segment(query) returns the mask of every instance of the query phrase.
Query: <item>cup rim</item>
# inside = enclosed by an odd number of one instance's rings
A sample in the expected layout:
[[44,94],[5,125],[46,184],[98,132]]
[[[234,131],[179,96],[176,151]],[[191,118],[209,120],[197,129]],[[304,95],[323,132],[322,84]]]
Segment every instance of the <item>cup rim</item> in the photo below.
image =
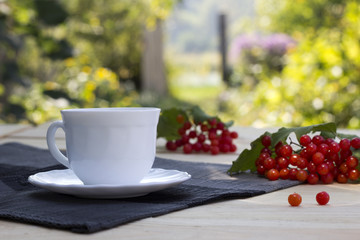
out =
[[154,111],[158,111],[162,110],[160,108],[152,107],[114,107],[112,108],[82,108],[64,109],[60,111],[63,112],[135,112]]

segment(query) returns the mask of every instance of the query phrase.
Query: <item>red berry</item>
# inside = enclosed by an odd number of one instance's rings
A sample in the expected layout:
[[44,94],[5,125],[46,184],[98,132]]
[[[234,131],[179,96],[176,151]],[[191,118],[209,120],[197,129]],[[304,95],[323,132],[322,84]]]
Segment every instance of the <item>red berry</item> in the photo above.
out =
[[184,123],[183,127],[186,131],[187,130],[191,128],[191,123],[187,121],[187,122]]
[[326,163],[322,163],[318,165],[317,166],[317,173],[320,175],[325,175],[329,173],[329,168],[327,164]]
[[267,154],[272,155],[272,153],[270,149],[265,147],[261,150],[261,153],[269,153]]
[[264,175],[266,170],[264,166],[263,165],[259,165],[257,168],[257,170],[258,174],[263,175]]
[[351,169],[353,169],[358,166],[358,162],[359,163],[357,158],[354,156],[349,156],[348,158],[347,156],[345,163],[346,161],[347,166]]
[[347,183],[348,179],[345,174],[341,173],[339,174],[338,175],[336,179],[338,183]]
[[236,152],[237,148],[238,147],[234,144],[231,144],[230,147],[230,152]]
[[324,162],[325,158],[323,154],[319,152],[315,152],[317,153],[314,153],[312,157],[312,161],[313,161],[315,165],[318,165]]
[[311,137],[307,135],[303,135],[301,136],[299,141],[302,146],[307,146],[310,142],[311,144]]
[[319,205],[325,205],[329,202],[330,198],[329,194],[327,192],[323,191],[321,192],[319,192],[316,196],[316,201],[317,201]]
[[278,164],[281,169],[284,169],[288,167],[289,163],[288,159],[283,157],[280,157],[276,158],[276,160]]
[[319,176],[315,173],[310,173],[307,178],[307,182],[310,184],[317,184],[319,181]]
[[297,174],[298,170],[294,168],[293,168],[289,170],[289,179],[292,180],[297,180]]
[[330,161],[326,161],[325,164],[327,164],[329,169],[329,172],[333,172],[335,168],[334,163]]
[[177,148],[178,147],[175,141],[168,141],[166,144],[166,148],[171,151],[175,151]]
[[341,173],[346,174],[348,172],[349,168],[345,162],[341,164],[338,168],[340,172]]
[[300,157],[300,155],[298,154],[292,154],[289,158],[289,163],[294,166],[297,166],[298,161]]
[[264,135],[261,140],[263,146],[268,147],[271,145],[271,137],[267,135]]
[[325,184],[329,184],[333,182],[334,176],[332,173],[327,173],[329,174],[323,175],[321,177],[321,181]]
[[317,149],[318,152],[321,152],[324,156],[328,156],[327,155],[329,152],[329,146],[325,143],[323,143],[319,145]]
[[352,155],[352,151],[350,150],[341,150],[340,153],[340,158],[341,160],[345,160],[347,158]]
[[342,151],[343,150],[350,150],[351,144],[349,139],[342,139],[339,144],[339,145]]
[[202,134],[200,134],[197,136],[198,142],[202,143],[205,142],[206,138],[206,136],[205,135],[201,133]]
[[209,140],[212,140],[217,138],[217,136],[216,132],[209,132],[208,136]]
[[220,140],[221,142],[221,143],[230,145],[231,143],[232,145],[232,138],[229,136],[222,136]]
[[289,178],[289,171],[290,173],[289,169],[285,168],[281,169],[279,173],[279,176],[281,179],[285,179],[284,180]]
[[353,181],[355,181],[359,179],[360,174],[359,170],[355,169],[353,169],[349,171],[348,174],[348,178]]
[[202,147],[203,152],[209,152],[211,147],[209,144],[205,143],[204,144],[203,142]]
[[215,155],[219,154],[220,151],[218,146],[211,146],[210,151],[212,155]]
[[309,173],[316,173],[316,168],[317,168],[315,164],[313,162],[309,162],[307,166],[307,171],[308,169]]
[[276,162],[273,158],[269,157],[268,158],[264,160],[264,165],[265,169],[269,169],[267,170],[274,168],[275,168],[276,164]]
[[255,166],[258,167],[259,165],[263,165],[263,160],[261,163],[261,161],[258,157],[255,161]]
[[216,134],[217,133],[217,129],[212,127],[208,129],[209,134],[211,132]]
[[280,149],[283,145],[283,143],[282,142],[278,142],[275,146],[275,151],[276,155],[280,156]]
[[303,169],[305,169],[307,167],[308,163],[308,162],[306,158],[300,157],[297,162],[297,164],[298,168]]
[[338,168],[336,167],[335,167],[332,172],[332,174],[334,177],[335,179],[338,175],[339,173],[340,175],[340,172]]
[[190,154],[191,153],[193,149],[192,150],[192,145],[190,143],[186,143],[183,147],[183,152],[186,154]]
[[224,123],[220,122],[219,121],[216,125],[216,128],[219,130],[224,130],[225,126]]
[[274,169],[270,169],[267,173],[267,178],[272,181],[277,180],[278,180],[280,175],[278,170]]
[[312,140],[313,143],[318,146],[326,141],[325,140],[321,135],[317,135],[313,137]]
[[360,138],[358,137],[356,137],[352,139],[351,142],[350,141],[352,147],[356,149],[359,149],[360,147]]
[[301,182],[303,182],[307,180],[308,175],[307,171],[303,170],[298,170],[296,176],[297,180]]
[[183,124],[185,120],[185,118],[182,114],[178,114],[180,115],[177,115],[176,120],[179,124]]
[[209,125],[212,125],[210,126],[215,127],[217,124],[217,119],[215,118],[208,120]]
[[212,139],[211,142],[211,146],[218,146],[219,144],[219,140],[217,139]]
[[317,145],[316,145],[313,143],[309,143],[306,147],[308,155],[311,156],[317,152]]
[[226,129],[223,129],[222,133],[221,134],[222,137],[230,137],[231,139],[230,135],[230,131]]
[[294,194],[290,194],[288,197],[288,201],[291,206],[299,206],[301,204],[302,200],[302,199],[301,195],[297,193],[292,193]]
[[230,133],[230,137],[234,139],[237,139],[238,137],[238,133],[234,131]]
[[339,156],[337,153],[332,153],[330,152],[327,156],[327,160],[331,162],[333,162],[338,165],[337,162],[338,164],[340,159]]
[[185,144],[189,143],[190,138],[189,137],[189,136],[185,134],[183,135],[182,135],[181,139],[183,144]]
[[194,130],[189,132],[189,137],[192,138],[196,138],[197,136],[196,130],[195,132]]
[[203,125],[202,123],[200,128],[202,132],[207,132],[208,130],[208,126],[207,125],[203,123]]
[[266,153],[260,153],[259,159],[263,161],[267,158],[270,157],[270,154]]
[[220,151],[224,153],[226,153],[230,151],[230,145],[228,144],[221,144],[219,147]]
[[186,129],[183,127],[182,127],[178,129],[178,134],[180,135],[184,135],[186,133]]
[[327,138],[326,140],[325,138],[325,144],[329,145],[330,143],[335,141],[335,140],[331,138]]
[[300,156],[308,159],[311,158],[312,155],[310,155],[308,149],[307,148],[303,148],[300,152]]
[[197,153],[198,152],[202,150],[202,144],[199,142],[197,142],[192,145],[193,151],[194,149]]
[[177,139],[175,142],[177,146],[177,147],[181,147],[183,144],[182,139]]
[[279,150],[281,156],[284,157],[290,157],[291,155],[293,150],[291,146],[289,145],[283,145]]
[[330,143],[329,146],[329,151],[333,153],[338,153],[340,151],[340,147],[338,143],[334,141]]

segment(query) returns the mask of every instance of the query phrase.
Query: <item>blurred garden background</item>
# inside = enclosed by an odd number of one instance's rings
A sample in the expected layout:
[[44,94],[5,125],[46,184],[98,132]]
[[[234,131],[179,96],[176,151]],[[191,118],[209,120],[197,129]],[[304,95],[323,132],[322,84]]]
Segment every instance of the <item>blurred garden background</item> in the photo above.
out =
[[[225,120],[234,120],[237,125],[261,127],[270,126],[299,126],[334,121],[341,127],[360,128],[360,0],[316,0],[312,1],[298,0],[222,0],[25,0],[0,0],[0,123],[23,123],[40,124],[60,117],[59,110],[66,108],[90,107],[158,106],[162,108],[197,105],[210,115],[216,115]],[[226,69],[228,77],[226,82],[222,77],[222,69],[219,38],[219,17],[222,13],[226,18],[227,62]],[[158,77],[160,81],[146,78],[150,68]],[[163,85],[160,90],[151,86]],[[150,50],[157,49],[155,53]]]

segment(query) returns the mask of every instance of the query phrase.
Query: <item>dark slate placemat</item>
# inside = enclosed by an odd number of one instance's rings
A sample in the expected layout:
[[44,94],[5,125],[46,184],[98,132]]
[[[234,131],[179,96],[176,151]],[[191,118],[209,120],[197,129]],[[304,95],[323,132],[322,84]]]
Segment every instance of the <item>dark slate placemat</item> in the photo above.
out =
[[[107,229],[140,219],[162,215],[171,212],[220,200],[250,197],[300,184],[296,181],[281,180],[277,181],[269,181],[254,174],[244,173],[234,177],[230,177],[226,173],[230,165],[189,162],[156,158],[154,167],[184,171],[192,175],[191,179],[179,185],[141,197],[122,199],[85,199],[51,192],[31,185],[27,180],[28,176],[38,172],[56,169],[63,169],[64,167],[58,164],[47,150],[32,147],[16,143],[0,144],[0,218],[83,233],[90,233]],[[196,160],[196,154],[193,159]]]

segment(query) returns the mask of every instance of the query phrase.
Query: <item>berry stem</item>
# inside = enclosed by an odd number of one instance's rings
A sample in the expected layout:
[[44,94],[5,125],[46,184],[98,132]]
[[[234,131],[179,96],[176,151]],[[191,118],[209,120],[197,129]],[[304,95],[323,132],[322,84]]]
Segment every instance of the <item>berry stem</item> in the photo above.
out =
[[301,148],[302,150],[303,148],[304,147],[296,142],[293,142],[291,138],[289,138],[290,142],[290,146],[292,144]]

